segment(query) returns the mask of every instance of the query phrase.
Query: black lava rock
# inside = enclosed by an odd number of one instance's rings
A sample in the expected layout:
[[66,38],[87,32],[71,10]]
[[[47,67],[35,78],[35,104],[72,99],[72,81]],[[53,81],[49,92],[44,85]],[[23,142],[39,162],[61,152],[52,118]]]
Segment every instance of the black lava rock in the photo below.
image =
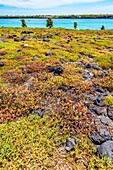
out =
[[100,93],[105,93],[106,91],[100,86],[96,86],[95,88],[95,92],[96,91]]
[[54,66],[56,67],[50,66],[48,66],[46,67],[49,72],[53,72],[55,76],[57,75],[61,75],[63,73],[63,69],[62,66]]
[[109,140],[107,141],[101,145],[97,148],[97,153],[100,157],[101,159],[103,155],[104,154],[107,158],[111,158],[112,164],[113,162],[113,141]]
[[3,67],[4,65],[4,63],[2,62],[0,62],[0,67]]
[[83,76],[84,80],[91,80],[94,76],[95,75],[91,72],[87,70],[84,70]]
[[54,72],[55,71],[53,66],[48,66],[46,67],[49,72]]
[[99,129],[101,130],[93,132],[90,137],[90,140],[95,144],[99,145],[103,143],[108,140],[111,140],[111,137],[109,133],[106,129],[102,128]]
[[113,87],[107,87],[107,89],[111,94],[113,91]]
[[33,31],[22,31],[21,34],[29,34],[33,33]]
[[90,63],[86,63],[88,64],[85,64],[85,68],[89,68],[88,69],[92,68],[92,65]]
[[7,38],[10,38],[8,39],[13,38],[15,37],[12,35],[8,35]]
[[98,77],[102,78],[107,76],[108,75],[108,71],[105,71]]
[[61,85],[58,89],[66,92],[68,89],[66,85]]
[[54,70],[55,75],[61,75],[63,73],[63,69],[62,66],[56,66],[55,65]]
[[107,109],[107,114],[110,119],[113,120],[113,108],[109,107]]
[[22,41],[25,41],[27,39],[25,38],[27,37],[24,36],[20,37],[21,42]]
[[102,70],[102,68],[96,65],[93,65],[92,68],[96,70]]
[[81,52],[79,53],[83,56],[87,54],[85,52]]
[[68,139],[70,140],[66,140],[65,148],[67,152],[70,152],[74,147],[76,143],[76,139],[72,138]]
[[106,106],[105,105],[103,98],[103,95],[99,96],[98,96],[96,100],[94,102],[95,105],[102,107]]
[[17,49],[16,52],[21,52],[21,50],[19,49]]
[[26,68],[22,68],[22,74],[26,74],[27,72]]
[[90,105],[89,108],[90,111],[97,115],[101,115],[105,114],[105,109],[101,109],[103,108],[98,106],[92,105]]
[[46,34],[46,38],[52,38],[53,36],[53,34]]
[[67,42],[67,44],[70,43],[70,40],[67,40],[66,44]]
[[70,63],[74,63],[74,61],[75,60],[71,59],[67,62]]
[[49,42],[51,41],[47,39],[43,39],[43,42]]
[[47,52],[46,51],[45,56],[52,56],[54,54],[51,52]]
[[102,124],[106,125],[110,127],[112,124],[112,120],[107,116],[102,116],[100,120],[102,123]]
[[93,58],[93,55],[91,54],[88,55],[89,58]]
[[21,40],[18,38],[14,38],[15,43],[16,42],[19,42]]
[[17,35],[15,34],[11,35],[14,37],[17,37]]

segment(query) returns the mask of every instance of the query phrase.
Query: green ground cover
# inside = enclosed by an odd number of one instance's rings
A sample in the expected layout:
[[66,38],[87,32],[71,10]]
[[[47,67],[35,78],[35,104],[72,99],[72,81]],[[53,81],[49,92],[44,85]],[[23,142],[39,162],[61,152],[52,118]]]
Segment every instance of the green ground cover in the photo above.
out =
[[[98,65],[104,69],[109,70],[113,70],[113,31],[98,31],[80,30],[52,29],[10,28],[0,28],[0,62],[4,62],[4,66],[0,68],[0,147],[0,166],[1,170],[49,170],[58,170],[62,169],[69,170],[112,170],[113,168],[109,160],[104,157],[101,160],[96,154],[95,148],[88,138],[89,133],[93,127],[87,115],[87,110],[84,104],[84,99],[83,94],[89,95],[91,92],[92,85],[100,85],[106,88],[113,88],[113,72],[109,71],[108,75],[100,78],[96,77],[101,74],[102,70],[94,71],[95,78],[91,81],[85,82],[82,77],[83,68],[76,63],[81,60],[83,64],[90,63],[87,56],[92,55],[93,61],[98,62]],[[64,148],[64,142],[71,136],[76,137],[77,143],[72,152],[67,153]],[[47,67],[59,65],[63,68],[62,75],[53,76],[53,73],[48,72]],[[113,96],[107,96],[104,100],[107,105],[113,107]],[[31,114],[40,108],[44,108],[44,115],[42,118],[35,114]],[[65,85],[69,92],[59,90],[60,85]],[[33,31],[30,33],[22,33],[22,31]],[[51,53],[50,55],[46,55],[47,52]],[[34,56],[38,57],[33,61]],[[85,55],[80,55],[82,51]]]

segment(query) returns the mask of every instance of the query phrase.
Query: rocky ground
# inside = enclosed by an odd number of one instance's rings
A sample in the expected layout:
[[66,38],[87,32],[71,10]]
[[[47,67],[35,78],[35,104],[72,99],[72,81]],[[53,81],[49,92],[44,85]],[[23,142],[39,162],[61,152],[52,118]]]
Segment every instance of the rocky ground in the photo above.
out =
[[[107,107],[104,101],[104,97],[107,96],[113,96],[113,89],[111,88],[104,88],[101,86],[97,84],[97,85],[94,84],[95,80],[94,79],[98,77],[98,81],[103,77],[108,75],[108,74],[113,71],[111,69],[107,70],[105,70],[98,66],[97,63],[93,62],[92,56],[88,56],[88,58],[87,59],[91,62],[89,63],[83,64],[80,60],[78,63],[79,65],[84,68],[83,74],[82,74],[84,81],[91,81],[89,82],[93,84],[91,91],[92,92],[88,95],[83,95],[84,99],[85,97],[84,103],[92,117],[92,119],[96,128],[95,130],[92,130],[91,134],[89,137],[94,144],[96,145],[97,149],[97,153],[98,153],[101,158],[102,156],[102,154],[105,153],[107,157],[111,157],[113,160],[113,107]],[[98,70],[97,71],[101,70],[101,74],[96,77],[93,73],[94,70]],[[113,83],[112,81],[111,79],[111,83]]]
[[[0,132],[1,138],[1,152],[2,150],[0,165],[2,169],[53,169],[65,169],[70,170],[68,169],[110,170],[113,168],[112,164],[113,160],[113,69],[113,31],[79,31],[60,29],[27,29],[0,28],[1,31],[0,40],[0,102],[1,106],[0,111],[0,118],[1,128]],[[30,139],[29,134],[32,134]]]

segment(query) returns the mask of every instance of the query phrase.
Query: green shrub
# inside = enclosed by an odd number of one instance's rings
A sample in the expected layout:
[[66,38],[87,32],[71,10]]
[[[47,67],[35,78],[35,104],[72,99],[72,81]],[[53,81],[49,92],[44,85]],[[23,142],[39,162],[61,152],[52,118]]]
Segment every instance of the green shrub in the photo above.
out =
[[47,22],[46,25],[46,27],[52,28],[53,26],[53,20],[50,18],[48,18],[46,22]]
[[22,22],[22,27],[27,27],[26,23],[24,19],[19,20]]

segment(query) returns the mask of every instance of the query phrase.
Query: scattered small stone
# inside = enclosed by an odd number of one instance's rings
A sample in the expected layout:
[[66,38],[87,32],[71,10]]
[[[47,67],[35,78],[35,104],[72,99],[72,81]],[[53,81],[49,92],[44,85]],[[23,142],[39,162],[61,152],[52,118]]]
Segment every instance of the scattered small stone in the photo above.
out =
[[81,52],[79,53],[83,56],[87,54],[85,52]]
[[47,39],[43,39],[43,42],[49,42],[51,41]]
[[46,38],[52,38],[53,36],[53,34],[46,34]]
[[37,36],[27,36],[27,38],[36,39],[37,39]]
[[78,64],[79,66],[84,68],[84,64],[82,62],[78,62]]
[[34,56],[32,59],[32,61],[34,61],[38,59],[38,56]]
[[33,31],[22,31],[21,34],[29,34],[33,33]]
[[54,66],[56,67],[50,66],[48,66],[46,67],[49,72],[53,72],[55,76],[57,75],[61,75],[63,73],[63,69],[62,66]]
[[0,38],[1,43],[2,42],[4,42],[6,41],[2,38]]
[[[111,93],[113,93],[113,87],[107,87],[107,90]],[[113,95],[112,94],[112,96],[113,96]]]
[[27,72],[26,68],[22,68],[22,74],[26,74]]
[[15,43],[16,42],[19,42],[21,40],[18,38],[14,38]]
[[88,64],[85,64],[85,68],[89,68],[88,69],[92,68],[92,65],[90,63],[86,63]]
[[91,80],[94,76],[94,74],[88,70],[86,69],[85,68],[83,75],[84,80]]
[[76,139],[72,138],[68,139],[70,140],[66,140],[65,148],[67,152],[70,152],[74,147],[76,143]]
[[98,77],[102,78],[107,76],[108,75],[108,71],[105,71]]
[[23,46],[24,48],[30,46],[27,44],[23,44]]
[[21,50],[19,49],[17,49],[16,52],[21,52]]
[[21,42],[22,41],[25,41],[27,39],[25,38],[27,37],[24,36],[20,37]]
[[17,37],[17,35],[15,34],[11,35],[14,37]]
[[67,40],[66,44],[67,42],[67,44],[70,43],[70,40]]
[[2,62],[0,62],[0,67],[3,67],[4,65],[4,63]]
[[96,65],[93,65],[92,68],[96,70],[102,70],[102,68]]
[[112,52],[113,51],[111,47],[105,47],[105,50],[109,52]]
[[107,109],[107,114],[110,119],[113,120],[113,108],[109,107]]
[[47,52],[46,51],[45,56],[52,56],[54,54],[51,52]]
[[66,92],[68,89],[66,85],[61,85],[58,89]]
[[74,61],[75,60],[71,59],[67,62],[70,63],[74,63]]
[[103,155],[107,157],[107,158],[111,158],[112,164],[113,162],[113,141],[111,140],[109,140],[105,142],[97,148],[97,153],[100,157],[101,159]]
[[40,108],[36,109],[32,112],[32,114],[36,114],[40,117],[42,118],[44,114],[44,110],[46,109]]
[[53,66],[48,66],[46,67],[49,72],[54,72],[55,71]]
[[55,65],[54,70],[55,75],[61,75],[63,73],[63,69],[62,66],[56,66]]
[[91,54],[88,55],[89,58],[93,58],[93,55]]
[[13,35],[8,35],[7,38],[10,38],[8,39],[13,38],[14,38]]
[[96,86],[95,88],[95,92],[96,91],[100,93],[105,93],[106,91],[100,86]]

